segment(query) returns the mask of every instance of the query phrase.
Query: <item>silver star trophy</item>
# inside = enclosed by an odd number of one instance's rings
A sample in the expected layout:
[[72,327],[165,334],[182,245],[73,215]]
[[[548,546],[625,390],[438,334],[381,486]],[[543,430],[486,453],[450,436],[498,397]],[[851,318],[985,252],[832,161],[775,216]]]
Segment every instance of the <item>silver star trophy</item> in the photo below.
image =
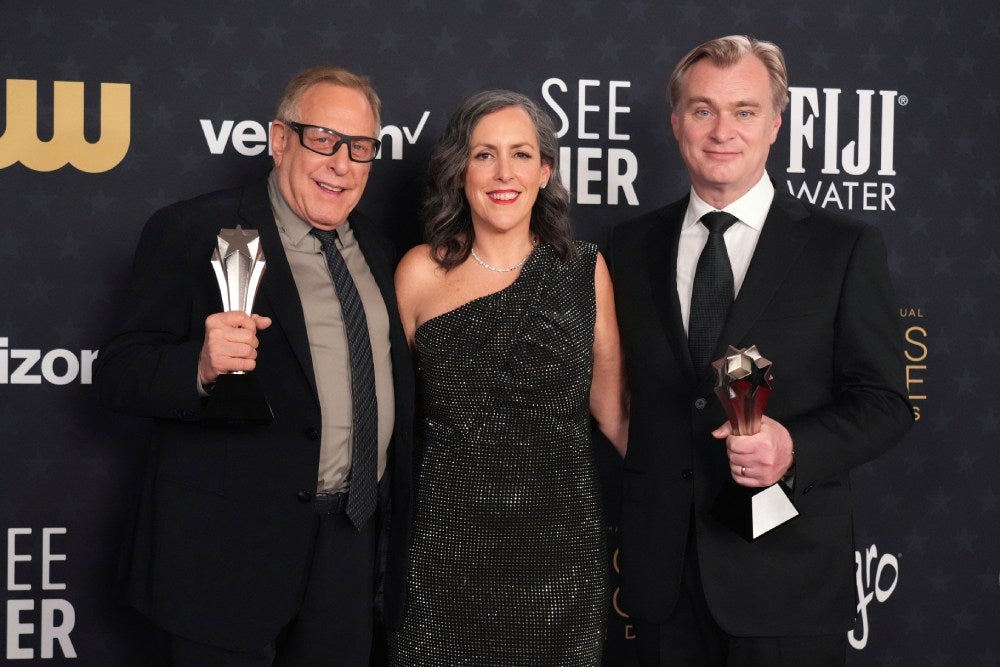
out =
[[[726,355],[712,363],[716,378],[715,393],[726,413],[734,433],[738,435],[752,435],[759,432],[764,409],[772,392],[773,373],[771,361],[761,356],[755,345],[741,349],[729,346]],[[730,480],[716,500],[712,510],[713,516],[749,541],[753,540],[798,515],[797,511],[791,501],[791,492],[782,481],[763,489],[743,487]]]
[[[235,229],[221,229],[211,256],[211,263],[216,276],[224,311],[239,310],[251,316],[257,291],[265,269],[265,261],[260,245],[259,233],[255,230],[245,230],[238,224]],[[258,379],[253,374],[240,371],[233,371],[219,376],[211,391],[202,415],[203,421],[220,424],[256,424],[269,423],[274,417]]]

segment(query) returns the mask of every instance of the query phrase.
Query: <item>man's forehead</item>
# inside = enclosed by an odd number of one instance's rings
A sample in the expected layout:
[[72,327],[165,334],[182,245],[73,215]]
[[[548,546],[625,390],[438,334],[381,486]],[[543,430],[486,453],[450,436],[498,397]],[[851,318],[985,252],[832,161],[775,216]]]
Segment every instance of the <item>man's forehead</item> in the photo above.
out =
[[739,61],[730,65],[719,65],[706,58],[698,61],[689,69],[681,84],[681,96],[690,100],[707,100],[723,94],[727,99],[743,97],[747,102],[761,102],[757,99],[760,94],[767,96],[770,91],[770,76],[763,62],[749,54]]
[[[336,121],[342,124],[347,122],[369,126],[375,126],[375,116],[368,100],[361,90],[327,82],[319,82],[304,91],[298,108],[301,114],[314,117],[301,121],[317,124]],[[358,131],[368,132],[367,128]],[[346,131],[348,128],[336,128]]]

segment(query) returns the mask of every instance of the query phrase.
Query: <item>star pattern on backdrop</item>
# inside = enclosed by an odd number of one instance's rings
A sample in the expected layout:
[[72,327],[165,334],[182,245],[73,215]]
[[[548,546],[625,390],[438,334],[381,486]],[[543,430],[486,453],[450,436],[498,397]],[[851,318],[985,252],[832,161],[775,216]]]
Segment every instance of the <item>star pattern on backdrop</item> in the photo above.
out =
[[[570,120],[560,144],[569,151],[570,190],[577,193],[577,147],[627,148],[638,158],[637,206],[574,205],[574,229],[587,240],[603,241],[612,224],[670,202],[687,192],[689,182],[670,129],[664,88],[671,69],[688,48],[715,35],[741,32],[776,41],[786,49],[792,86],[816,88],[821,107],[814,118],[808,175],[814,182],[879,181],[894,186],[893,209],[844,211],[881,229],[899,307],[921,312],[901,319],[901,329],[918,328],[927,357],[908,363],[921,418],[902,444],[857,472],[855,489],[858,547],[874,546],[899,558],[899,579],[889,601],[869,607],[869,647],[851,654],[851,665],[996,664],[1000,635],[986,630],[997,583],[1000,501],[991,468],[1000,421],[1000,409],[979,403],[1000,370],[1000,333],[995,307],[1000,261],[995,215],[1000,173],[987,148],[1000,143],[1000,93],[989,84],[1000,27],[1000,12],[985,0],[920,7],[897,0],[880,3],[689,2],[680,3],[518,0],[502,7],[478,0],[457,2],[353,0],[336,7],[313,0],[294,0],[275,12],[202,3],[196,12],[163,11],[140,4],[29,4],[0,27],[0,70],[6,78],[38,81],[38,136],[52,132],[53,81],[84,81],[85,135],[91,143],[100,137],[100,82],[127,83],[131,89],[130,144],[124,161],[106,174],[85,174],[70,166],[38,174],[17,163],[2,169],[5,209],[0,228],[0,336],[10,349],[95,351],[108,331],[114,304],[144,221],[160,206],[266,173],[270,157],[238,155],[230,128],[221,154],[211,154],[200,121],[208,120],[217,134],[226,122],[254,121],[266,130],[282,88],[293,73],[312,64],[335,63],[371,75],[383,101],[383,124],[414,129],[425,110],[429,115],[418,139],[404,146],[402,161],[382,157],[373,170],[361,208],[393,213],[395,225],[414,224],[415,193],[400,201],[401,184],[414,182],[447,117],[464,96],[487,87],[514,87],[548,107],[540,87],[550,77],[565,81],[567,92],[550,89]],[[0,488],[16,489],[0,498],[7,525],[65,525],[79,542],[95,517],[119,519],[138,471],[134,442],[115,436],[89,385],[20,384],[0,384]],[[822,174],[826,88],[840,88],[840,120],[833,158],[858,138],[857,90],[896,91],[893,176],[877,175],[881,136],[879,92],[872,98],[872,168],[864,175]],[[84,576],[107,562],[112,547],[97,540],[69,555],[74,573],[65,596],[77,603],[78,634],[93,625],[102,596]],[[618,102],[631,109],[617,120],[628,142],[578,140],[579,80],[598,80],[583,102],[601,107],[587,116],[588,129],[607,135],[608,81],[626,81]],[[791,120],[788,110],[767,170],[785,188]],[[41,501],[23,485],[44,480],[67,487]],[[90,650],[115,652],[119,644],[90,636]],[[97,654],[100,664],[135,664]],[[610,637],[624,620],[611,616]],[[900,343],[912,355],[921,349]]]

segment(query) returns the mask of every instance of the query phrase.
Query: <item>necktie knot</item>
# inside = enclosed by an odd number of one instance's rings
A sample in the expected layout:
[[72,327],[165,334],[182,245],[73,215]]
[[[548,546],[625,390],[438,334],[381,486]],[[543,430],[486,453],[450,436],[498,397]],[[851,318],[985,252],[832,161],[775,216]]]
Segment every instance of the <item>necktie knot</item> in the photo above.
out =
[[723,233],[730,227],[738,221],[738,218],[729,213],[721,211],[715,211],[704,214],[701,218],[702,224],[709,230],[710,234],[719,234]]
[[310,233],[319,239],[324,250],[331,248],[337,248],[335,243],[339,236],[336,230],[324,230],[316,228],[311,228]]

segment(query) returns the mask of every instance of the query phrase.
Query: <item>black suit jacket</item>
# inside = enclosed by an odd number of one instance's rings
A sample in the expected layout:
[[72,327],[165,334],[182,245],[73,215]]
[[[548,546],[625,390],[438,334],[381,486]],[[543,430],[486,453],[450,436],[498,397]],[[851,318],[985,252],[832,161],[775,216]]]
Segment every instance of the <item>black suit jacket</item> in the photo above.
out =
[[[138,513],[128,572],[130,602],[171,633],[236,650],[246,650],[274,637],[295,612],[309,568],[316,517],[310,501],[316,485],[321,415],[302,307],[272,214],[265,180],[247,186],[206,195],[156,211],[143,230],[116,330],[97,358],[95,384],[104,402],[115,410],[155,420],[155,436]],[[266,266],[253,311],[273,319],[272,326],[261,332],[256,374],[275,414],[268,425],[212,427],[200,422],[204,403],[197,390],[197,370],[206,316],[222,309],[218,286],[209,261],[220,228],[258,229]],[[385,583],[387,618],[391,626],[401,615],[409,508],[413,399],[413,381],[408,349],[397,313],[392,275],[396,258],[390,243],[370,219],[352,213],[351,226],[389,310],[396,413],[389,468],[392,501],[389,560]],[[384,502],[378,517],[391,516]]]
[[632,393],[630,433],[624,468],[622,531],[622,605],[631,615],[651,621],[664,621],[677,599],[690,520],[692,516],[706,598],[717,622],[730,634],[749,636],[839,633],[848,629],[855,610],[852,528],[849,471],[891,447],[912,424],[912,413],[905,395],[902,346],[881,237],[876,229],[777,192],[740,292],[732,307],[713,360],[722,356],[727,346],[755,346],[773,362],[774,390],[765,413],[787,426],[795,446],[794,501],[800,516],[749,543],[709,516],[712,503],[730,476],[724,445],[709,434],[727,419],[714,393],[711,373],[695,374],[681,319],[675,279],[678,241],[687,198],[614,228],[609,251],[617,306]]

